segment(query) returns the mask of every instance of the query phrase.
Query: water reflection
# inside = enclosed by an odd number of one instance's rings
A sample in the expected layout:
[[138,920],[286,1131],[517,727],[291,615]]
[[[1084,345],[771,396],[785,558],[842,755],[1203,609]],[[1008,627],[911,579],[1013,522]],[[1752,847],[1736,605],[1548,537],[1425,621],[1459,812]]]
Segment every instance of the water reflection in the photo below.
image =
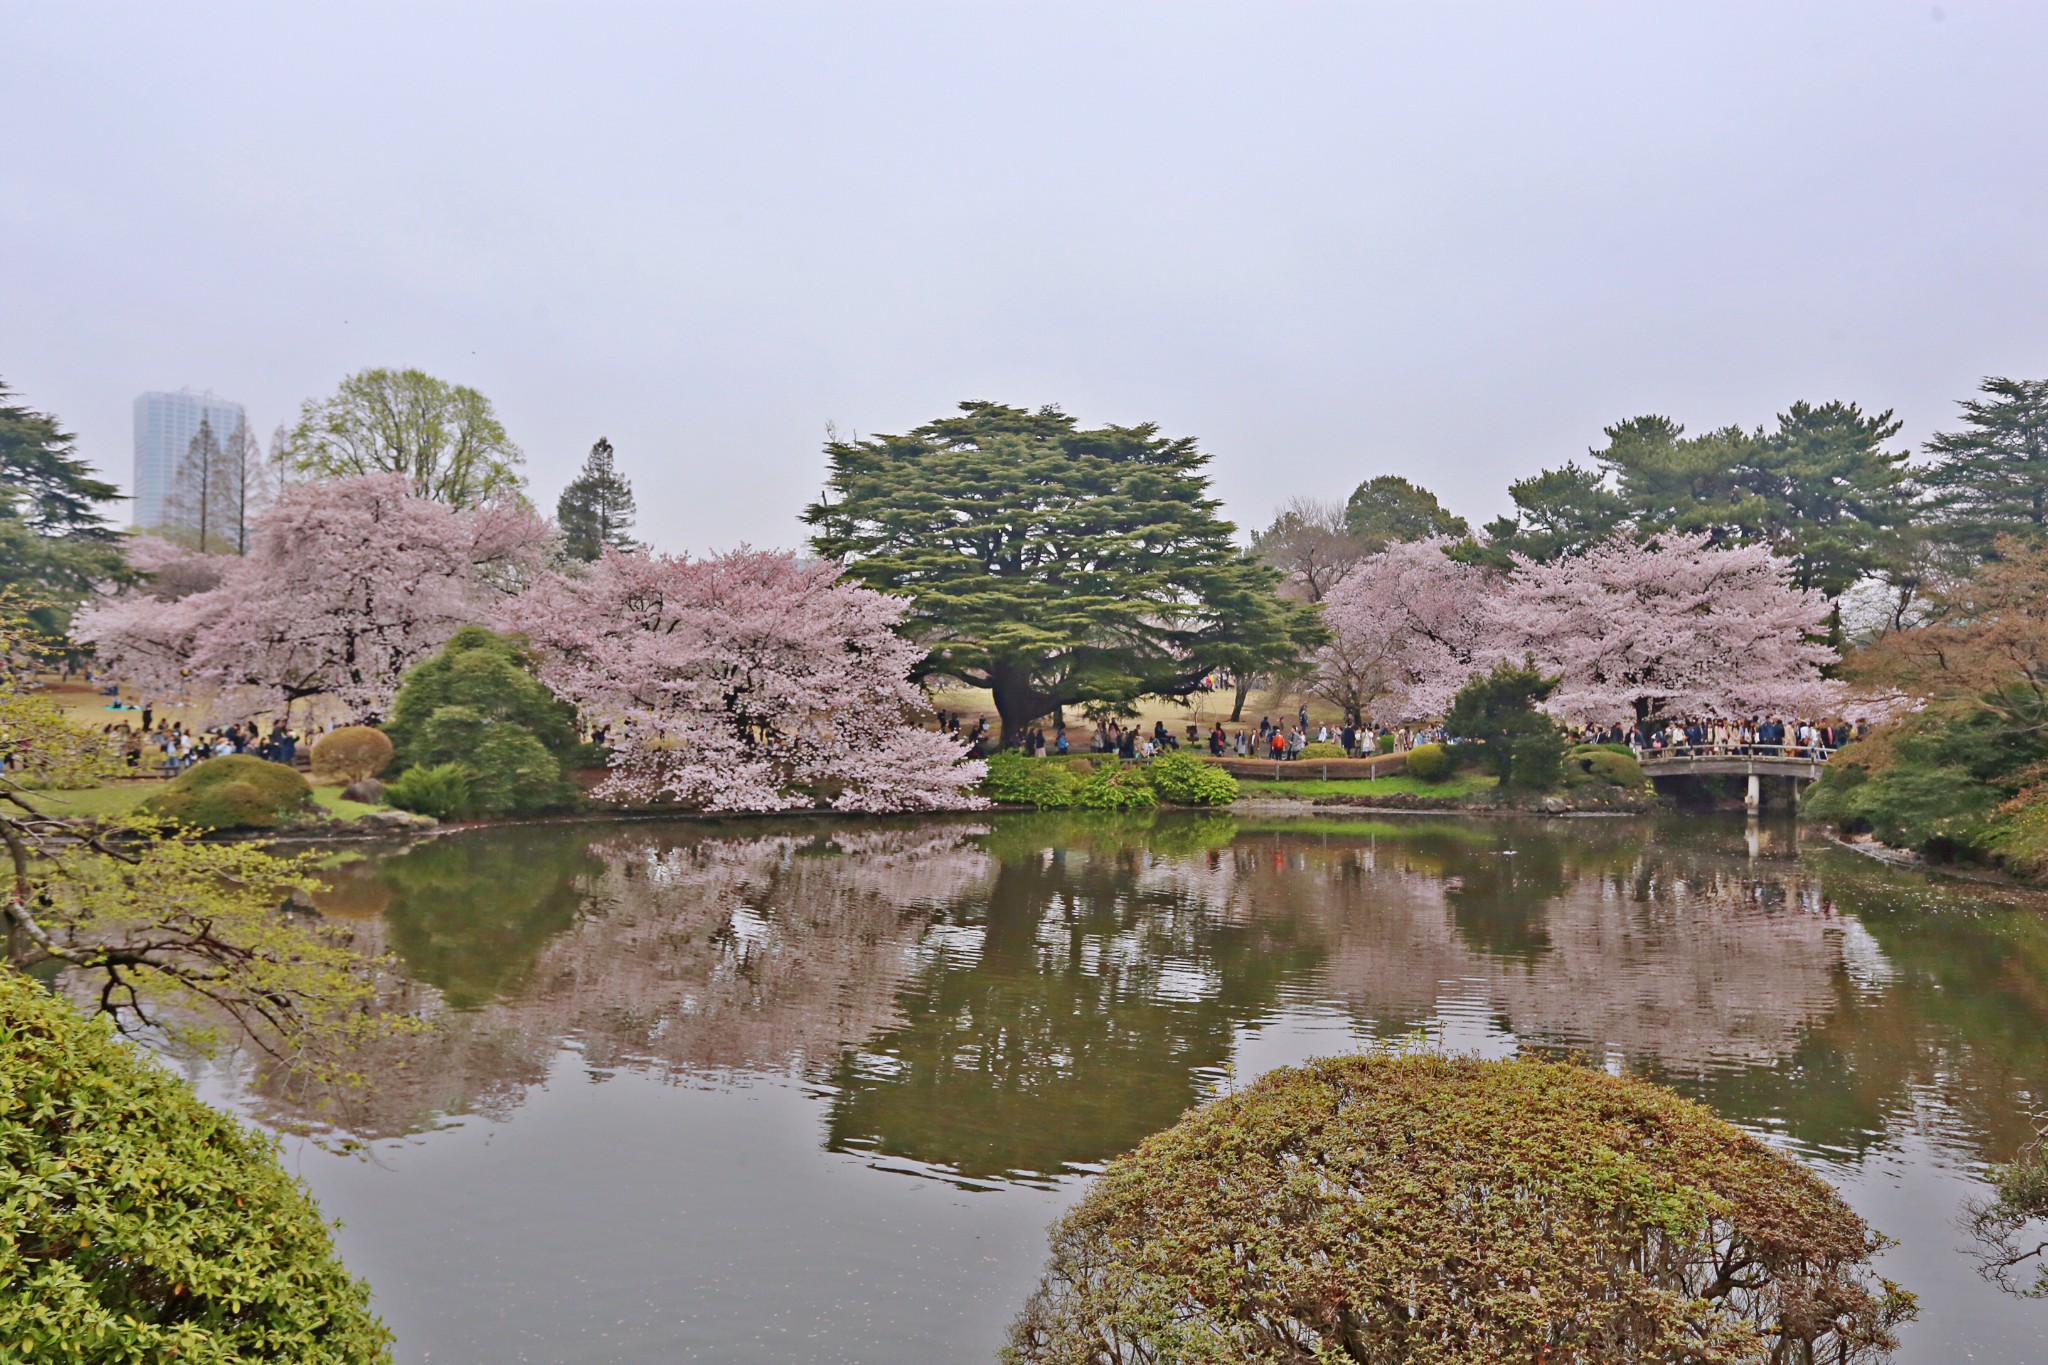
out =
[[1310,1010],[1340,1018],[1359,1040],[1422,1032],[1460,1046],[1566,1049],[1654,1073],[1736,1119],[1818,1153],[1854,1156],[1914,1130],[1968,1160],[2003,1158],[2019,1144],[2048,1077],[2048,921],[2030,900],[1932,884],[1832,850],[1800,849],[1791,829],[1696,821],[1238,823],[1226,817],[1125,820],[1008,816],[996,822],[564,826],[465,835],[338,871],[322,905],[398,955],[416,1005],[440,1025],[369,1060],[370,1089],[315,1097],[264,1087],[276,1116],[312,1116],[368,1138],[414,1131],[456,1114],[510,1114],[569,1044],[593,1073],[624,1067],[710,1085],[761,1072],[802,1077],[824,1091],[827,1146],[967,1182],[1041,1180],[1097,1165],[1173,1119],[1227,1075],[1243,1032]]

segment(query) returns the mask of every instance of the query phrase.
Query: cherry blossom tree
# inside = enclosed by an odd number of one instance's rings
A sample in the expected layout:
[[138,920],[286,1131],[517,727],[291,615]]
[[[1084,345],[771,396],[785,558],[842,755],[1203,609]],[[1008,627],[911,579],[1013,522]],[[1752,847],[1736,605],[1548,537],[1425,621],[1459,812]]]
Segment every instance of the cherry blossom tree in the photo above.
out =
[[1842,705],[1842,690],[1821,675],[1837,654],[1814,639],[1826,633],[1829,607],[1819,593],[1791,587],[1792,564],[1761,545],[1715,548],[1706,534],[1663,533],[1645,545],[1621,534],[1582,553],[1542,564],[1517,555],[1505,585],[1488,600],[1483,661],[1529,657],[1562,681],[1545,708],[1567,721],[1591,722],[1668,717],[1741,719],[1763,714],[1818,716]]
[[497,600],[522,588],[538,570],[554,533],[522,503],[498,502],[461,510],[412,495],[406,478],[387,473],[289,486],[257,521],[247,556],[199,556],[139,541],[136,566],[153,576],[141,586],[103,600],[79,618],[73,636],[94,645],[106,670],[151,694],[209,696],[217,718],[240,718],[311,696],[331,697],[354,720],[375,722],[387,711],[404,672],[440,648],[459,627],[483,619]]
[[715,811],[788,809],[828,797],[837,809],[874,811],[970,808],[982,804],[971,792],[985,765],[964,761],[960,741],[917,724],[927,703],[910,676],[924,649],[894,631],[909,607],[901,600],[839,579],[837,565],[799,562],[792,554],[743,550],[704,559],[608,551],[581,577],[549,575],[497,613],[499,628],[524,632],[542,655],[542,680],[595,721],[611,725],[612,772],[599,794],[641,801],[669,799]]
[[1492,646],[1493,623],[1483,604],[1494,577],[1488,570],[1454,560],[1443,553],[1452,540],[1438,538],[1408,542],[1395,541],[1362,561],[1324,600],[1324,621],[1333,639],[1317,654],[1310,685],[1317,694],[1351,712],[1381,722],[1408,721],[1439,715],[1473,672],[1483,669]]

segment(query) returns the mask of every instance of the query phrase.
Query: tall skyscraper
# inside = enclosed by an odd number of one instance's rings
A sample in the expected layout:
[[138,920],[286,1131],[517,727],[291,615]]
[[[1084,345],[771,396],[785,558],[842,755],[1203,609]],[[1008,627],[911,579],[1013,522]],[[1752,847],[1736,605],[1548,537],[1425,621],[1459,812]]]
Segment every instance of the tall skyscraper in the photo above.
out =
[[188,388],[175,392],[148,392],[134,401],[134,454],[133,525],[146,528],[163,525],[178,469],[204,418],[222,441],[246,416],[244,406],[216,396],[210,391],[198,394]]

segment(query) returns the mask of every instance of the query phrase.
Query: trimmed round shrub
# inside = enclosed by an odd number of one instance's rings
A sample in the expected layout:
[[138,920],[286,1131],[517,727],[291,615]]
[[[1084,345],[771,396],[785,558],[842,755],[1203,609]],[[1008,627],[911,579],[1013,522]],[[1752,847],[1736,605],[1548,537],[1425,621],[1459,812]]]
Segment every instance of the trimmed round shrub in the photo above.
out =
[[385,787],[385,803],[397,808],[431,816],[438,820],[456,820],[474,812],[473,773],[460,763],[445,763],[408,769]]
[[1222,769],[1188,753],[1171,753],[1154,759],[1144,770],[1145,779],[1160,800],[1173,805],[1200,807],[1226,805],[1236,800],[1240,787],[1236,779]]
[[1422,744],[1409,750],[1406,757],[1406,772],[1419,780],[1433,783],[1443,781],[1450,776],[1455,766],[1453,756],[1440,744]]
[[1395,737],[1391,735],[1380,735],[1377,740],[1376,750],[1382,754],[1392,753],[1395,748]]
[[393,742],[383,731],[368,726],[348,726],[338,728],[319,737],[311,748],[311,764],[316,775],[351,783],[375,777],[389,765],[395,752]]
[[203,761],[173,779],[163,790],[143,804],[143,811],[205,831],[247,828],[273,828],[304,812],[310,805],[311,789],[305,778],[292,768],[248,755],[226,755]]
[[1097,1365],[1107,1362],[1455,1361],[1470,1365],[1624,1361],[1738,1365],[1789,1360],[1884,1360],[1915,1300],[1869,1270],[1885,1244],[1822,1179],[1697,1105],[1653,1084],[1567,1063],[1376,1055],[1338,1058],[1280,1071],[1193,1112],[1112,1164],[1088,1195],[1054,1227],[1047,1273],[1013,1328],[1004,1358],[1014,1365]]
[[1348,757],[1340,744],[1324,742],[1311,742],[1304,746],[1299,757],[1303,759],[1340,759]]
[[201,1102],[181,1079],[119,1040],[103,1020],[91,1020],[14,970],[0,968],[0,1227],[0,1356],[47,1362],[207,1361],[226,1365],[287,1360],[315,1365],[364,1365],[389,1361],[390,1334],[370,1312],[368,1286],[346,1273],[312,1197],[278,1162],[275,1142]]
[[1580,746],[1570,751],[1566,758],[1566,770],[1630,790],[1640,790],[1646,781],[1642,768],[1631,752],[1615,752],[1615,746]]

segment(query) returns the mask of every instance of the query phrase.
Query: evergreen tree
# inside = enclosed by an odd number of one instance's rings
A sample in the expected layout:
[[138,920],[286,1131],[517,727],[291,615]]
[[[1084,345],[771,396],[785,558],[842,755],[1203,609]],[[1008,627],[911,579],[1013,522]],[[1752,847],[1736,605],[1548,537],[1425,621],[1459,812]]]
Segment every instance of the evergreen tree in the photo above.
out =
[[1509,485],[1509,493],[1516,506],[1515,515],[1499,517],[1487,525],[1489,561],[1505,568],[1510,551],[1543,562],[1583,551],[1608,539],[1627,517],[1627,507],[1622,498],[1608,487],[1604,472],[1569,461],[1559,469],[1545,470]]
[[1299,657],[1323,638],[1315,607],[1279,598],[1276,571],[1237,551],[1202,470],[1208,459],[1189,438],[1163,438],[1154,424],[1086,430],[1054,406],[1032,411],[986,402],[967,402],[958,413],[897,436],[827,443],[831,469],[824,497],[805,511],[816,550],[874,588],[907,596],[914,605],[908,625],[930,649],[924,669],[991,689],[1008,740],[1056,708],[1083,701],[1122,703],[1147,695],[1185,696],[1201,689],[1218,666],[1248,672]]
[[0,592],[11,592],[37,628],[61,635],[71,608],[98,583],[117,580],[127,574],[116,545],[118,533],[96,507],[121,497],[116,487],[95,477],[89,465],[75,453],[75,437],[61,429],[54,417],[27,408],[0,382]]
[[1463,537],[1470,533],[1466,522],[1442,507],[1435,495],[1401,476],[1383,475],[1364,481],[1355,488],[1345,504],[1344,515],[1346,528],[1365,553],[1375,553],[1391,542],[1411,542],[1437,537]]
[[1997,536],[2007,533],[2032,542],[2048,534],[2048,380],[2016,380],[1994,377],[1985,379],[1978,388],[1989,398],[1962,401],[1965,430],[1935,435],[1925,448],[1938,462],[1924,476],[1939,509],[1941,531],[1952,543],[1979,559],[1990,554]]
[[635,521],[636,510],[630,482],[618,472],[614,460],[614,447],[602,436],[591,449],[578,475],[566,486],[558,502],[557,517],[566,552],[574,558],[595,562],[605,546],[626,553],[640,547],[629,535]]

